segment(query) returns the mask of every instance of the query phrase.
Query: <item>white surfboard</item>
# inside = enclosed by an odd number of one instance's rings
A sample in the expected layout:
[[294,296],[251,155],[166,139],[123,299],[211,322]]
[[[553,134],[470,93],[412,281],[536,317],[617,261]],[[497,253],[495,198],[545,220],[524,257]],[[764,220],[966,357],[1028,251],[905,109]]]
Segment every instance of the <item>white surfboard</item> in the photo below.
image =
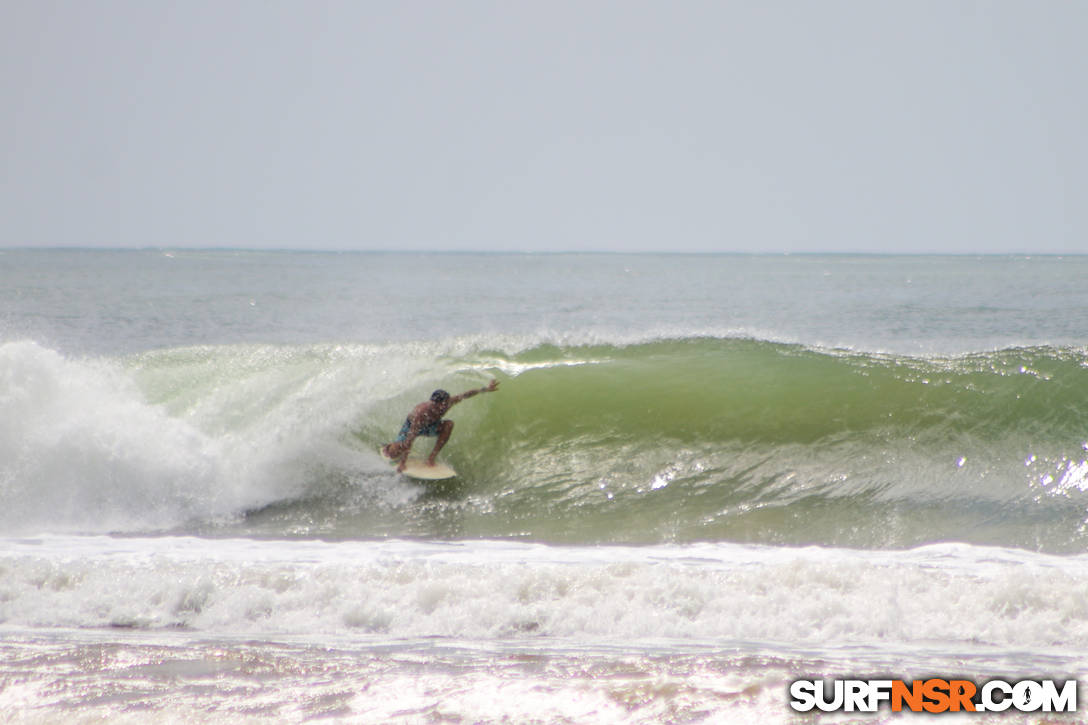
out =
[[[437,462],[433,465],[428,464],[426,459],[408,458],[404,469],[402,473],[407,476],[418,479],[427,480],[440,480],[455,477],[456,473],[452,468],[445,464]],[[394,459],[389,458],[382,449],[378,450],[383,459],[392,463]]]

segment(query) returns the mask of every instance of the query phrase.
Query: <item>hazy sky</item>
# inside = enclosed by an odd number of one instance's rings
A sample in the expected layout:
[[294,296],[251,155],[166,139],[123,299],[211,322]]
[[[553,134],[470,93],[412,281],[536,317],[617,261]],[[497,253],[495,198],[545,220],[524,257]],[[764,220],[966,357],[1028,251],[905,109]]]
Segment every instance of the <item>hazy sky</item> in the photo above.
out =
[[1088,252],[1088,3],[1082,0],[953,2],[946,0],[646,1],[462,1],[0,0],[0,246],[206,246],[353,249],[971,252]]

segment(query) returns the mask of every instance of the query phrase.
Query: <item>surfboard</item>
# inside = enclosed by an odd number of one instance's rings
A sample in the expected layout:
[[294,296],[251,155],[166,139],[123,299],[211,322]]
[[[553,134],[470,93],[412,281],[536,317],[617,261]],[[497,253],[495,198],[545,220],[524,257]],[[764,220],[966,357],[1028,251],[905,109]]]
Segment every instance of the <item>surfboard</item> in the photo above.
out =
[[[433,465],[429,465],[425,459],[408,458],[402,474],[413,478],[427,480],[440,480],[455,477],[457,473],[449,466],[438,461]],[[382,449],[378,450],[384,460],[393,463],[394,459],[389,458]]]

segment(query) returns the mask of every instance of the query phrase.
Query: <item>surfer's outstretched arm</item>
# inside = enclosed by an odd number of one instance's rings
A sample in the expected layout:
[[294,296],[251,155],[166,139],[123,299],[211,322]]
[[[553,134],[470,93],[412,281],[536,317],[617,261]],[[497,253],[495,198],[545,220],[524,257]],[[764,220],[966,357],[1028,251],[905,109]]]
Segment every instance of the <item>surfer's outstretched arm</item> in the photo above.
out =
[[450,406],[481,393],[492,392],[498,389],[499,382],[493,378],[487,386],[479,389],[475,389],[467,391],[450,399]]

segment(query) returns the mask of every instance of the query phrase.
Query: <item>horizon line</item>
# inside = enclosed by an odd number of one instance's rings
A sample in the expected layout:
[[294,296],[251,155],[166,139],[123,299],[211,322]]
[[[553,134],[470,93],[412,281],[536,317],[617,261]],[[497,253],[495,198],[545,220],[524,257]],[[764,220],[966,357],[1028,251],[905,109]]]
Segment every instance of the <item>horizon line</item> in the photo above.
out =
[[140,252],[263,253],[432,255],[559,256],[563,255],[636,256],[761,256],[784,257],[794,256],[889,257],[1045,257],[1088,256],[1088,252],[1056,251],[1026,252],[1022,251],[1002,252],[938,251],[763,251],[741,250],[687,251],[665,250],[559,250],[413,249],[409,250],[275,247],[187,246],[151,245],[139,247],[111,246],[52,245],[48,246],[0,246],[0,252],[55,252],[59,251],[82,252]]

